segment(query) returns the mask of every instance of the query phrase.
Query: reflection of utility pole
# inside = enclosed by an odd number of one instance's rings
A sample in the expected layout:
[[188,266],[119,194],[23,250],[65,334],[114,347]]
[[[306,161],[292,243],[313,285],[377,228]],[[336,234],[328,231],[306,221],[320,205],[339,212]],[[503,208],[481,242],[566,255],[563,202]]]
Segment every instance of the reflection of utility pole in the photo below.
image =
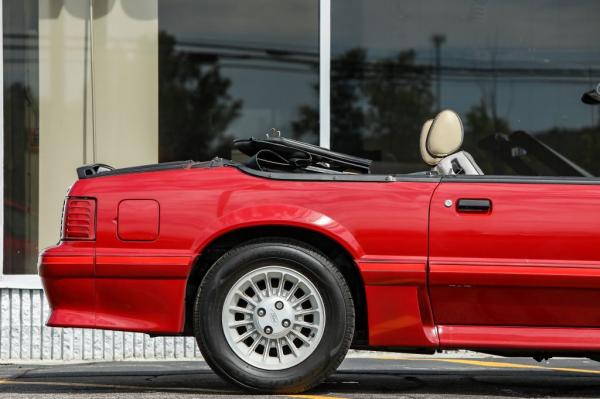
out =
[[442,34],[434,34],[431,39],[433,43],[435,51],[435,63],[436,85],[436,110],[437,112],[441,111],[441,46],[446,42],[446,36]]
[[492,84],[490,96],[490,102],[494,132],[498,132],[498,126],[497,103],[497,49],[496,44],[491,51],[491,60],[492,80]]

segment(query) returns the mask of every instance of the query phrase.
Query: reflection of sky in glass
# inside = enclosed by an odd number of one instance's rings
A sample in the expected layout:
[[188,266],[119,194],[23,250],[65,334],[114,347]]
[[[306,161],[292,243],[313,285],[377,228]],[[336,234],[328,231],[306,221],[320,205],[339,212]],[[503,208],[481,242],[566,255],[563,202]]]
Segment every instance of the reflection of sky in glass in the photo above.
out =
[[[317,96],[311,85],[318,83],[318,73],[314,66],[318,64],[318,1],[294,0],[279,1],[267,0],[240,1],[236,0],[160,0],[159,5],[159,28],[176,37],[178,43],[192,43],[196,45],[210,45],[210,48],[197,47],[193,49],[178,46],[179,50],[184,49],[192,51],[217,51],[231,56],[220,61],[221,73],[232,81],[230,92],[232,96],[243,100],[242,114],[227,128],[227,132],[237,137],[259,136],[272,127],[276,127],[286,134],[290,129],[290,123],[298,118],[298,107],[303,104],[315,105]],[[282,56],[303,62],[292,62],[264,59],[265,50],[284,50],[292,54]],[[310,65],[303,61],[312,61]]]
[[412,49],[416,50],[416,63],[422,65],[434,65],[435,54],[431,40],[432,34],[442,34],[447,38],[441,49],[442,65],[442,106],[453,108],[464,114],[485,95],[492,93],[495,74],[498,117],[508,119],[514,129],[523,129],[533,132],[555,127],[577,128],[598,123],[598,112],[580,102],[581,93],[594,87],[600,80],[600,25],[596,22],[600,11],[600,3],[596,0],[472,0],[468,1],[420,0],[411,1],[375,0],[369,1],[351,0],[342,2],[333,2],[332,51],[334,56],[355,47],[366,47],[371,60],[392,55],[403,50]]

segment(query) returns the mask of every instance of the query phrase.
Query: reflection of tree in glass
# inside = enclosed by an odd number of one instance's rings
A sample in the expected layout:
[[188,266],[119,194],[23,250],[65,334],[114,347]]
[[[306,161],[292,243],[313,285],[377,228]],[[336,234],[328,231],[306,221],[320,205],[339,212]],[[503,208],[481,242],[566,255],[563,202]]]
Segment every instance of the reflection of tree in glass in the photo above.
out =
[[[428,119],[434,116],[433,104],[434,98],[431,89],[431,65],[415,65],[415,53],[411,50],[401,51],[396,56],[370,61],[365,50],[357,47],[332,59],[331,94],[331,130],[332,148],[338,151],[368,157],[376,161],[373,168],[374,173],[396,173],[413,172],[426,169],[420,158],[418,146],[421,126]],[[560,167],[542,160],[543,155],[525,151],[520,154],[517,144],[511,144],[509,137],[512,132],[509,121],[496,115],[493,98],[488,100],[484,92],[479,103],[474,105],[464,114],[465,134],[463,148],[471,154],[486,174],[514,175],[557,175],[565,172]],[[600,175],[600,135],[598,126],[578,129],[557,128],[540,132],[527,132],[595,175]],[[318,137],[318,108],[303,106],[299,109],[300,117],[292,126],[295,137],[301,139],[309,133]]]
[[537,134],[536,137],[576,163],[580,166],[596,176],[600,176],[600,159],[598,155],[600,152],[600,126],[592,126],[579,129],[556,128]]
[[[379,161],[404,162],[419,162],[418,141],[421,126],[425,120],[431,116],[433,100],[429,67],[415,66],[415,53],[411,50],[399,52],[395,57],[369,61],[365,49],[357,48],[348,51],[332,59],[331,94],[331,130],[332,148],[338,151],[367,156]],[[318,110],[308,106],[301,106],[299,120],[293,123],[293,131],[296,138],[300,138],[308,133],[318,134]]]
[[431,90],[431,77],[427,66],[415,66],[415,51],[407,50],[398,53],[394,58],[382,59],[374,63],[364,86],[365,95],[369,103],[366,114],[370,138],[376,143],[374,147],[381,150],[381,160],[397,162],[420,162],[419,139],[421,128],[424,122],[432,116],[433,98]]
[[493,174],[507,174],[511,173],[512,169],[508,168],[502,158],[495,156],[489,152],[484,150],[485,146],[481,144],[481,141],[496,133],[505,134],[510,134],[510,127],[508,122],[501,118],[492,116],[483,96],[480,103],[473,106],[464,116],[465,134],[463,144],[463,148],[472,155],[482,170],[487,174],[493,172]]
[[[332,60],[331,91],[331,113],[332,121],[331,130],[332,148],[338,151],[358,154],[363,152],[362,140],[361,136],[365,127],[365,116],[360,104],[362,94],[361,89],[364,80],[366,56],[365,49],[353,49],[337,57]],[[295,138],[302,139],[307,136],[318,137],[319,133],[319,112],[317,108],[306,105],[299,107],[300,118],[292,124],[292,130]],[[314,92],[318,96],[318,85],[313,85]]]
[[[311,138],[319,138],[319,110],[314,107],[307,105],[301,105],[298,110],[299,116],[299,120],[291,122],[292,134],[295,139],[307,142],[311,142],[310,137]],[[318,91],[318,85],[313,85],[313,90]],[[312,142],[314,144],[318,145],[318,142]]]
[[39,124],[38,101],[33,92],[30,85],[17,81],[4,89],[4,147],[7,155],[4,160],[4,249],[5,273],[24,273],[35,272],[35,267],[38,249],[37,243],[38,231],[38,188],[37,183],[38,175],[39,141],[38,128]]
[[[586,127],[579,129],[555,128],[539,132],[513,132],[507,120],[498,117],[494,118],[491,111],[483,99],[480,104],[472,107],[465,116],[465,138],[463,147],[473,155],[484,173],[498,175],[562,176],[589,176],[589,172],[597,177],[600,172],[600,164],[596,155],[600,149],[600,142],[599,127]],[[552,150],[566,157],[569,161],[565,162],[552,156]],[[570,161],[579,167],[584,169],[583,174],[581,170],[568,166]],[[542,145],[536,144],[541,141]],[[551,150],[544,146],[549,146]]]
[[180,52],[175,49],[175,38],[162,31],[159,35],[159,158],[161,162],[187,159],[204,160],[216,155],[229,157],[232,138],[224,134],[225,130],[234,119],[239,116],[243,101],[231,97],[228,93],[231,84],[230,80],[221,76],[217,57]]

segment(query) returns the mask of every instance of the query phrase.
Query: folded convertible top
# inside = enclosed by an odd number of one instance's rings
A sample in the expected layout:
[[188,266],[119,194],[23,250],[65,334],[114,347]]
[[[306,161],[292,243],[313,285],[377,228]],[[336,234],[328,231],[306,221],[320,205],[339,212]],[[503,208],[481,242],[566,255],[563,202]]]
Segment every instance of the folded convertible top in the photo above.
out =
[[239,139],[234,141],[234,146],[243,153],[251,157],[251,161],[260,169],[266,168],[273,169],[280,169],[292,168],[304,171],[323,173],[355,173],[366,174],[370,173],[371,160],[352,156],[336,152],[314,145],[282,137],[272,137],[264,139]]

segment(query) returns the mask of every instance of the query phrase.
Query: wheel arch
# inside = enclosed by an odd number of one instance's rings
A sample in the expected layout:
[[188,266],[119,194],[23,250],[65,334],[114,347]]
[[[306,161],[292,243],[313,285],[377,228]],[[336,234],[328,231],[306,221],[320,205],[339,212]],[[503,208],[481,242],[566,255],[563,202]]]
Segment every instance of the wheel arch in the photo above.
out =
[[340,270],[347,282],[353,295],[356,318],[355,334],[353,346],[363,346],[367,344],[368,338],[368,323],[365,287],[360,271],[348,246],[343,244],[338,240],[320,231],[302,226],[281,225],[266,224],[234,228],[214,237],[205,245],[195,261],[187,281],[185,300],[185,319],[184,334],[192,334],[193,305],[199,284],[212,264],[228,251],[233,248],[258,237],[268,237],[297,240],[313,247],[327,256]]

